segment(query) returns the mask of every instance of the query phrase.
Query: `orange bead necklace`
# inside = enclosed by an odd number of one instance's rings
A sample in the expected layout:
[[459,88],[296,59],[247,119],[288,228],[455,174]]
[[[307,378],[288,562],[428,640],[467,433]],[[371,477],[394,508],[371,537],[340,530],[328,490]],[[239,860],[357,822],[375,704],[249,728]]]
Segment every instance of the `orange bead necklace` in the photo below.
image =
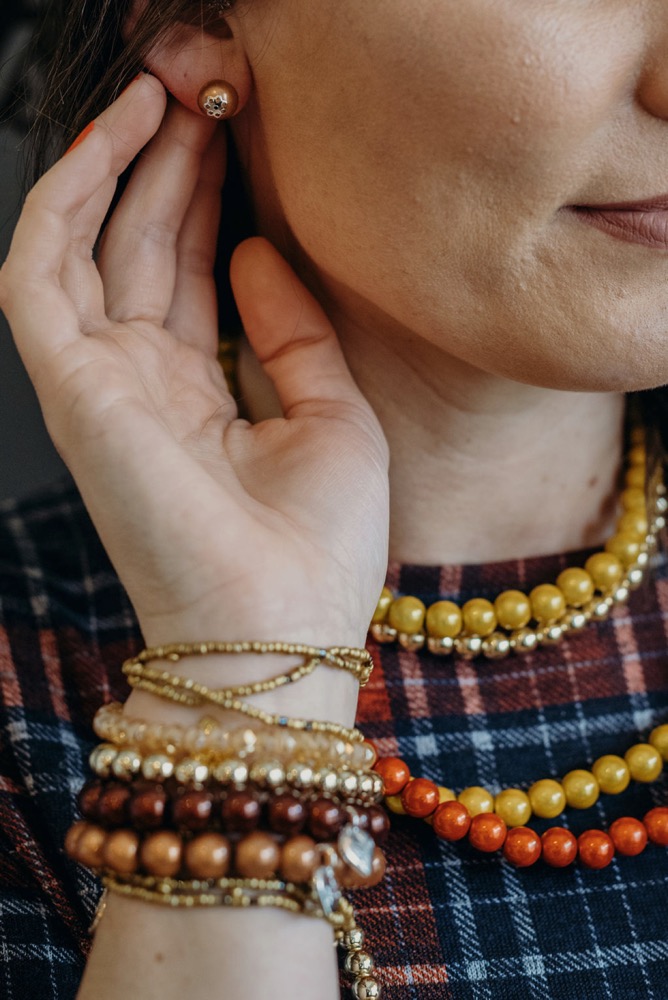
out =
[[[374,767],[384,780],[386,806],[392,812],[422,819],[429,823],[440,838],[453,843],[466,838],[472,847],[485,853],[503,852],[505,858],[518,867],[528,867],[541,859],[553,867],[566,867],[577,859],[588,868],[600,869],[608,866],[615,855],[636,856],[650,843],[668,847],[668,807],[657,807],[647,812],[642,821],[629,817],[618,818],[607,830],[589,829],[577,837],[565,827],[552,827],[541,836],[525,824],[533,812],[541,818],[555,818],[567,804],[577,808],[587,808],[597,800],[599,791],[615,794],[624,790],[632,778],[646,784],[658,778],[668,757],[668,723],[653,729],[648,743],[632,745],[623,758],[607,754],[597,760],[590,771],[571,771],[560,783],[548,778],[538,781],[525,793],[518,789],[506,789],[493,798],[484,788],[466,788],[458,795],[428,779],[412,776],[406,763],[397,757],[379,757]],[[517,807],[523,796],[529,807],[524,814]],[[582,794],[593,783],[598,794]],[[517,793],[514,803],[507,799],[510,792]]]

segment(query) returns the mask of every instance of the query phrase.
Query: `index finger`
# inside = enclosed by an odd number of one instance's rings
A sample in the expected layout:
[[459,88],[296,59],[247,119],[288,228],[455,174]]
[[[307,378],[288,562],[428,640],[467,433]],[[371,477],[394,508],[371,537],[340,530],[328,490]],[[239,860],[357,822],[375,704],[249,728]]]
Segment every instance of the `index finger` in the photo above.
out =
[[[76,324],[61,321],[53,310],[60,300],[63,314],[74,307],[67,291],[61,288],[60,276],[67,253],[73,251],[73,229],[78,213],[95,213],[102,219],[113,195],[114,182],[158,128],[165,109],[165,90],[156,79],[142,74],[97,120],[84,141],[55,164],[38,182],[28,196],[14,234],[9,254],[0,273],[0,305],[7,314],[25,362],[29,366],[31,353],[58,350],[81,333]],[[90,282],[99,281],[96,270],[89,268],[85,279]],[[57,288],[63,298],[54,300],[53,293]]]

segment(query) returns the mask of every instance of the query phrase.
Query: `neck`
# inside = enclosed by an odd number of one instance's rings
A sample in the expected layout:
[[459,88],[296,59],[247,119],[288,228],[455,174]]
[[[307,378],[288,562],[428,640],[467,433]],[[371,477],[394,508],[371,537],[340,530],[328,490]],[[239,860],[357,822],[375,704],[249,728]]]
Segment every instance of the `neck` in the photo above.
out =
[[[328,309],[354,377],[379,418],[390,446],[390,559],[397,562],[423,564],[483,563],[552,554],[597,546],[613,533],[619,489],[625,403],[623,394],[577,393],[532,387],[496,377],[469,366],[405,330],[393,331],[378,316],[361,323],[361,308],[340,310],[329,300]],[[279,414],[272,388],[247,350],[242,352],[239,372],[250,415],[256,420]]]
[[390,559],[421,564],[480,563],[550,554],[598,545],[614,531],[623,436],[624,398],[622,394],[592,394],[540,389],[497,378],[460,362],[415,336],[376,334],[377,324],[364,327],[340,317],[334,320],[349,364],[360,388],[377,412],[389,443],[391,459],[391,506]]

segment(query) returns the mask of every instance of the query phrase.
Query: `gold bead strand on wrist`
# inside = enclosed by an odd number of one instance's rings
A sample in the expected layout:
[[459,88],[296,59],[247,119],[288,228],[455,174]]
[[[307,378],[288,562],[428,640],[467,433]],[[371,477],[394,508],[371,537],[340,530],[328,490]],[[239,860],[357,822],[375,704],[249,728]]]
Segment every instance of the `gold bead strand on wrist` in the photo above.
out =
[[617,520],[616,533],[605,543],[605,549],[590,556],[584,567],[569,567],[562,571],[554,584],[539,584],[528,595],[518,590],[503,591],[494,602],[481,598],[472,598],[461,607],[453,601],[439,600],[428,607],[416,597],[407,595],[395,597],[388,588],[384,588],[370,627],[370,635],[381,644],[398,641],[403,648],[414,652],[425,646],[435,655],[456,654],[467,659],[483,656],[489,659],[501,659],[512,653],[527,653],[542,645],[554,644],[569,632],[581,631],[590,621],[605,621],[615,604],[626,602],[630,591],[640,586],[660,532],[664,527],[668,502],[661,467],[649,473],[643,432],[638,428],[632,434],[632,445],[626,457],[625,487],[620,497],[622,512]]
[[[303,679],[322,663],[352,673],[362,686],[366,684],[373,668],[372,658],[367,651],[348,647],[322,648],[282,642],[227,642],[209,641],[195,644],[175,644],[146,649],[125,662],[122,669],[130,685],[167,700],[192,707],[208,704],[246,716],[267,726],[332,735],[353,743],[363,743],[363,736],[358,730],[345,727],[337,723],[299,719],[267,712],[245,701],[241,697],[268,692]],[[236,655],[248,653],[263,655],[302,655],[305,662],[285,674],[263,681],[220,689],[212,689],[192,679],[150,666],[150,661],[166,659],[174,663],[187,656]]]

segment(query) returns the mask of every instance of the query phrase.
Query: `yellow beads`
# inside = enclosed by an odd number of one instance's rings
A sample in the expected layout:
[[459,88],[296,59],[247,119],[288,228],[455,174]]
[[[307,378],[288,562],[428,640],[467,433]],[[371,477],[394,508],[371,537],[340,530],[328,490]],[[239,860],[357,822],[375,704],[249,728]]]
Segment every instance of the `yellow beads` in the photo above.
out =
[[497,622],[494,605],[486,599],[476,598],[465,603],[462,609],[464,628],[467,633],[487,638],[495,630]]
[[479,786],[471,786],[463,790],[457,797],[458,801],[466,807],[472,817],[482,813],[492,813],[494,806],[494,798],[486,789]]
[[649,739],[649,743],[661,754],[663,761],[668,761],[668,724],[664,724],[654,728],[650,734]]
[[625,478],[626,487],[638,488],[644,491],[646,479],[645,469],[641,466],[632,466],[627,472]]
[[372,620],[372,624],[376,624],[384,622],[390,607],[394,599],[391,591],[386,587],[384,587],[381,593],[376,610],[374,613]]
[[596,760],[592,768],[592,772],[598,783],[601,791],[607,794],[618,794],[624,791],[629,785],[631,776],[628,766],[624,759],[616,755],[604,755]]
[[539,817],[551,819],[557,816],[564,810],[566,803],[566,798],[562,784],[552,779],[543,779],[534,783],[528,790],[528,795],[533,812]]
[[461,607],[452,600],[439,600],[427,608],[417,597],[405,596],[394,598],[389,588],[384,588],[373,617],[370,632],[381,643],[399,642],[405,649],[413,651],[426,647],[433,656],[456,654],[468,660],[482,655],[489,660],[503,659],[511,653],[524,654],[544,645],[555,644],[564,636],[584,629],[589,621],[605,621],[615,605],[624,602],[632,591],[640,585],[659,531],[664,527],[667,507],[665,485],[658,475],[649,474],[641,429],[636,435],[631,434],[632,446],[626,455],[625,486],[620,498],[622,510],[617,520],[616,533],[605,543],[605,549],[590,556],[583,567],[568,567],[560,573],[555,583],[539,584],[528,594],[516,589],[503,591],[493,602],[483,597],[472,598]]
[[499,625],[510,631],[524,628],[531,619],[531,603],[525,594],[517,590],[508,590],[500,594],[494,602],[494,607]]
[[425,619],[426,609],[424,603],[417,598],[410,596],[403,596],[393,601],[388,611],[388,622],[391,627],[402,633],[414,634],[421,631]]
[[623,566],[627,568],[635,563],[640,553],[643,543],[643,539],[639,536],[627,532],[623,532],[615,535],[606,541],[605,546],[606,552],[611,553],[619,559]]
[[598,800],[600,791],[599,784],[592,772],[580,768],[569,772],[563,779],[562,783],[567,803],[570,807],[578,809],[585,809],[590,807]]
[[593,598],[595,589],[593,579],[585,569],[577,568],[568,568],[558,575],[557,586],[563,594],[566,601],[570,606],[578,608],[589,602]]
[[494,800],[494,811],[505,822],[508,827],[524,826],[531,817],[532,809],[528,795],[522,790],[515,788],[508,788],[499,793]]
[[621,533],[629,533],[640,536],[644,538],[648,534],[649,526],[645,512],[635,511],[626,511],[617,522],[617,530]]
[[555,621],[565,614],[566,601],[562,592],[558,587],[550,584],[543,584],[534,588],[530,594],[533,617],[541,624],[547,624]]
[[460,633],[463,627],[462,610],[452,601],[439,601],[429,607],[426,617],[426,625],[429,635],[436,638],[456,638]]
[[663,762],[661,754],[652,744],[635,744],[625,753],[624,758],[627,764],[632,778],[636,781],[644,783],[651,783],[661,774],[663,767]]
[[589,557],[585,564],[585,569],[592,579],[596,588],[605,594],[614,589],[622,582],[624,571],[622,563],[614,554],[606,552],[599,552]]
[[644,489],[633,487],[628,487],[622,492],[620,500],[622,505],[625,510],[632,510],[644,512],[646,508],[646,499]]
[[384,800],[387,807],[390,811],[397,815],[406,815],[406,812],[402,803],[401,795],[395,795],[391,796],[386,796]]

